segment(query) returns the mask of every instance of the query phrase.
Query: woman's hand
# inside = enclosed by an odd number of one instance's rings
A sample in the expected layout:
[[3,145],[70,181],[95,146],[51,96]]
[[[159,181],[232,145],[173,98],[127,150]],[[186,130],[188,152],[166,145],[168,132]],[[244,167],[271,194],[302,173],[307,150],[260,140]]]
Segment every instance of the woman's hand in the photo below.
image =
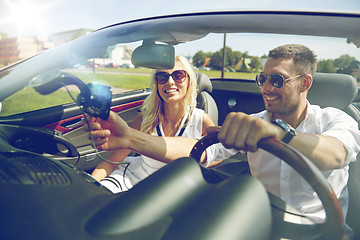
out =
[[96,147],[100,150],[113,151],[121,149],[128,148],[130,140],[130,135],[131,129],[123,119],[119,117],[116,113],[111,111],[108,120],[103,120],[99,118],[88,117],[89,119],[89,127],[91,132],[89,135],[89,139],[93,139]]

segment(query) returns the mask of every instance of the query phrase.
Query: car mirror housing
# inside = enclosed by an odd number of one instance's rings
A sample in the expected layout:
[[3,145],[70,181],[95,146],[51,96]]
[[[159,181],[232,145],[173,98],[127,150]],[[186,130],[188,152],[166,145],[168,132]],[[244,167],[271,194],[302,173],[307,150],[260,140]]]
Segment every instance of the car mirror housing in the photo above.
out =
[[132,63],[136,66],[144,67],[154,69],[173,69],[175,62],[175,50],[172,45],[162,44],[157,44],[153,41],[144,41],[142,45],[138,47],[133,51],[131,59]]

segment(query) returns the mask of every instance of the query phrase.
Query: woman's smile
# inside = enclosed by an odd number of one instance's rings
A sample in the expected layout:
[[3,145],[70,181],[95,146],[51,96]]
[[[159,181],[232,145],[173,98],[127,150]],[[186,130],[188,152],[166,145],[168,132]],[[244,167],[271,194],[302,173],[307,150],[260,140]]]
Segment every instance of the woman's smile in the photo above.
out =
[[178,92],[180,91],[176,88],[171,88],[173,89],[167,89],[163,91],[166,93],[173,93]]

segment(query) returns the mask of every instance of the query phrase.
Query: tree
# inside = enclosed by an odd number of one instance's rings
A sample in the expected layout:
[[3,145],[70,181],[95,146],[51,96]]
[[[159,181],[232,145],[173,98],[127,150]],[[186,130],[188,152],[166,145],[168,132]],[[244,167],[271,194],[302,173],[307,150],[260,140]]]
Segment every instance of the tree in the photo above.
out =
[[202,51],[198,51],[193,57],[192,59],[193,61],[194,66],[199,67],[203,66],[204,65],[206,61],[206,57],[207,57],[205,53]]
[[236,65],[242,58],[242,53],[239,51],[233,51],[233,53],[235,60],[234,65]]
[[319,72],[328,73],[335,73],[336,71],[332,60],[322,60],[318,62],[318,67],[317,71]]
[[251,67],[253,72],[259,72],[259,70],[261,67],[261,62],[259,58],[260,57],[252,57],[250,64]]
[[338,58],[337,58],[333,61],[333,65],[336,69],[345,68],[343,67],[348,67],[352,61],[356,60],[355,58],[350,56],[346,54],[347,55],[342,55]]
[[250,57],[250,54],[249,56],[248,51],[245,51],[242,55],[243,59]]
[[222,66],[222,52],[220,51],[218,51],[213,54],[209,63],[209,65],[212,69],[217,70],[221,70]]
[[[242,52],[233,52],[231,48],[230,47],[226,47],[225,50],[225,66],[223,67],[227,68],[229,67],[233,68],[239,59],[241,59],[242,54],[240,53]],[[220,50],[214,53],[211,57],[211,59],[209,65],[212,68],[216,70],[221,70],[222,66],[223,50],[224,49],[220,49]]]
[[[231,48],[229,47],[224,48],[226,49],[225,62],[225,68],[228,67],[233,67],[235,63],[235,56]],[[223,50],[224,49],[219,50],[222,52]]]

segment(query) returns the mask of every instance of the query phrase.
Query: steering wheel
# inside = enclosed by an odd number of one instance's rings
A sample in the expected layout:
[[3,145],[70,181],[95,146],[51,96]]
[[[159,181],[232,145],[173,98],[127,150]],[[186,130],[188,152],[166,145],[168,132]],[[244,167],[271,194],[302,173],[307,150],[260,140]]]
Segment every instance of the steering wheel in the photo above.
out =
[[[344,232],[344,219],[341,206],[336,196],[328,182],[317,167],[308,159],[290,146],[274,138],[268,138],[260,141],[259,140],[258,147],[276,156],[287,163],[305,179],[315,191],[319,197],[325,210],[326,216],[326,222],[319,224],[322,230],[323,229],[325,239],[342,239]],[[200,164],[200,159],[203,152],[208,147],[215,143],[219,143],[218,136],[218,132],[216,132],[205,136],[196,143],[191,151],[190,156],[197,160]]]

